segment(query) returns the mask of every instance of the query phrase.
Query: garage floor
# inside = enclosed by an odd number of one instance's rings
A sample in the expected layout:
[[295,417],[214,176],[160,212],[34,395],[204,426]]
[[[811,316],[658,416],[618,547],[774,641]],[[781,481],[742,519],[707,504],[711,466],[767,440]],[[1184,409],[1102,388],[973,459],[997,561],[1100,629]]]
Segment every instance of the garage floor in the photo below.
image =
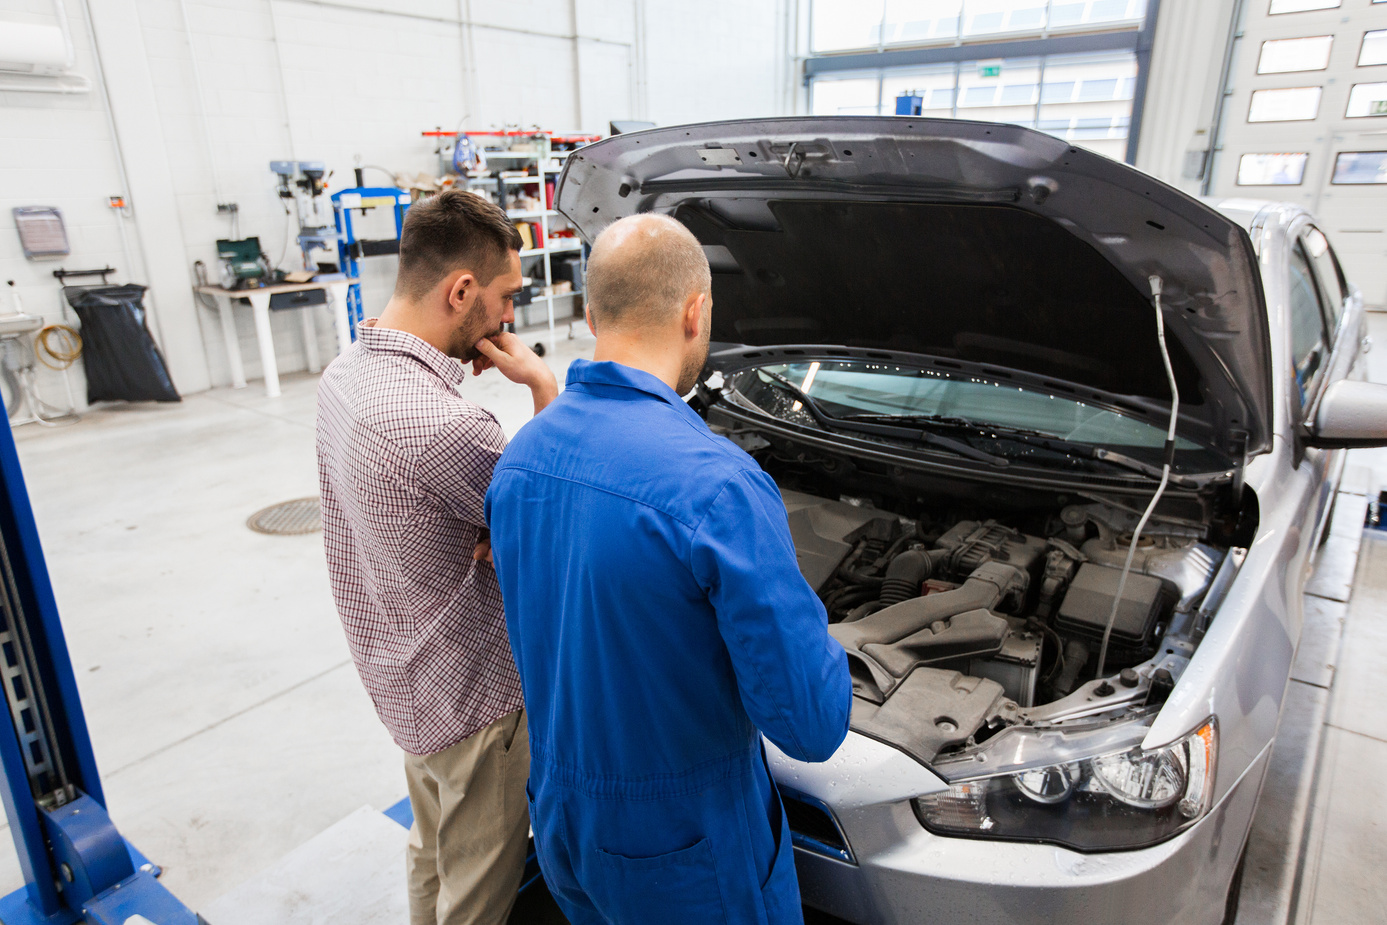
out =
[[[113,407],[89,413],[79,424],[61,429],[19,428],[17,438],[113,818],[127,837],[165,870],[164,883],[191,907],[205,910],[243,884],[272,878],[302,852],[379,828],[358,809],[385,810],[405,795],[399,752],[380,725],[350,663],[327,583],[320,535],[276,537],[247,530],[245,519],[264,506],[317,493],[313,439],[316,376],[286,376],[282,397],[268,400],[256,380],[245,390],[220,389],[190,397],[178,406]],[[1340,513],[1325,554],[1296,682],[1284,721],[1300,731],[1281,746],[1250,854],[1242,922],[1286,921],[1286,909],[1297,907],[1299,922],[1372,921],[1387,903],[1387,797],[1375,783],[1387,761],[1387,725],[1372,686],[1387,668],[1387,534],[1364,541],[1353,516]],[[530,417],[529,393],[492,373],[466,384],[465,394],[494,411],[509,434]],[[1387,451],[1354,451],[1346,484],[1361,510],[1367,494],[1387,485]],[[591,337],[568,341],[561,337],[546,359],[560,376],[572,358],[591,355]],[[0,892],[23,885],[9,838],[0,836]],[[1377,343],[1387,348],[1387,313],[1371,316]],[[1387,382],[1387,351],[1378,349],[1373,378]],[[299,908],[292,921],[329,921]],[[1351,582],[1359,542],[1363,557]],[[357,920],[334,913],[334,925]]]

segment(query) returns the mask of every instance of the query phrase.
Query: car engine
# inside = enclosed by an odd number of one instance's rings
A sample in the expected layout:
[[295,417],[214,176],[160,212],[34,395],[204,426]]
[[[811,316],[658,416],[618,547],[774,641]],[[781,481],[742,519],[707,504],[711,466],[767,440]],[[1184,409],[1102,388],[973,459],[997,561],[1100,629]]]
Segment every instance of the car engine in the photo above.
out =
[[977,743],[1059,701],[1102,701],[1116,686],[1094,677],[1095,662],[1110,616],[1114,618],[1107,650],[1106,672],[1122,669],[1119,683],[1141,691],[1148,700],[1160,694],[1159,668],[1152,662],[1173,622],[1190,623],[1226,552],[1203,541],[1203,529],[1180,522],[1152,522],[1144,532],[1125,583],[1120,581],[1136,513],[1101,502],[1068,504],[1042,519],[1044,536],[1027,533],[999,518],[905,517],[858,499],[829,499],[782,488],[801,571],[823,601],[830,620],[830,633],[847,651],[854,696],[851,725],[858,732],[896,745],[924,762]]

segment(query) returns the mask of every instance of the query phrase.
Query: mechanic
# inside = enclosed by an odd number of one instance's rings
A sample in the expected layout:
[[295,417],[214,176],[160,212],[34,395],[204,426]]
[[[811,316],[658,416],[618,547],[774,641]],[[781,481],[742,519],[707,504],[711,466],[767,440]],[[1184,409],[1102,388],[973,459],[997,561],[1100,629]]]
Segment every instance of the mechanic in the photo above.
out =
[[406,853],[411,925],[504,924],[516,897],[526,855],[528,818],[523,795],[529,756],[520,685],[506,637],[501,597],[486,552],[482,501],[506,439],[493,415],[458,394],[466,375],[462,361],[472,361],[475,375],[494,365],[508,378],[531,388],[536,414],[558,394],[553,372],[501,324],[514,321],[512,298],[521,287],[520,236],[502,210],[472,193],[450,190],[411,207],[402,227],[395,292],[380,317],[359,326],[357,343],[330,364],[320,380],[317,440],[324,539],[333,592],[356,667],[382,721],[404,753],[409,796],[414,816]]
[[498,464],[486,501],[495,565],[506,603],[507,623],[530,717],[530,810],[541,867],[553,895],[573,925],[802,922],[788,824],[765,762],[759,731],[787,754],[802,761],[826,761],[845,738],[852,695],[844,651],[828,636],[825,610],[798,570],[781,494],[751,458],[709,428],[679,396],[692,389],[708,355],[711,317],[710,270],[698,240],[673,218],[644,214],[616,221],[597,238],[587,270],[588,322],[597,338],[594,361],[573,361],[563,395],[519,433]]

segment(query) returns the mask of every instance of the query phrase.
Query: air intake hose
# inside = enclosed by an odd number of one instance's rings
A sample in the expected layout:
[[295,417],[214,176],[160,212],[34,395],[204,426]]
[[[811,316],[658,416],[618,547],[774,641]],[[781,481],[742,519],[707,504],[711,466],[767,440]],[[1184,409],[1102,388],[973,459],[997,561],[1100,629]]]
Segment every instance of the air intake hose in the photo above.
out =
[[[897,555],[891,562],[886,570],[879,599],[882,605],[889,606],[920,596],[921,584],[933,574],[935,562],[930,553],[920,549],[912,549]],[[948,551],[941,551],[940,556],[946,555]]]

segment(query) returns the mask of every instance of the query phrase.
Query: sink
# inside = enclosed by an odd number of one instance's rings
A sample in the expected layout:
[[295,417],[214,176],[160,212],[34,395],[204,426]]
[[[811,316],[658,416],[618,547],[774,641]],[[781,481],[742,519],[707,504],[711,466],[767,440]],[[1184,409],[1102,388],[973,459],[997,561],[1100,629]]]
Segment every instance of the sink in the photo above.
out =
[[45,324],[42,318],[21,313],[0,315],[0,337],[16,337],[37,331]]

